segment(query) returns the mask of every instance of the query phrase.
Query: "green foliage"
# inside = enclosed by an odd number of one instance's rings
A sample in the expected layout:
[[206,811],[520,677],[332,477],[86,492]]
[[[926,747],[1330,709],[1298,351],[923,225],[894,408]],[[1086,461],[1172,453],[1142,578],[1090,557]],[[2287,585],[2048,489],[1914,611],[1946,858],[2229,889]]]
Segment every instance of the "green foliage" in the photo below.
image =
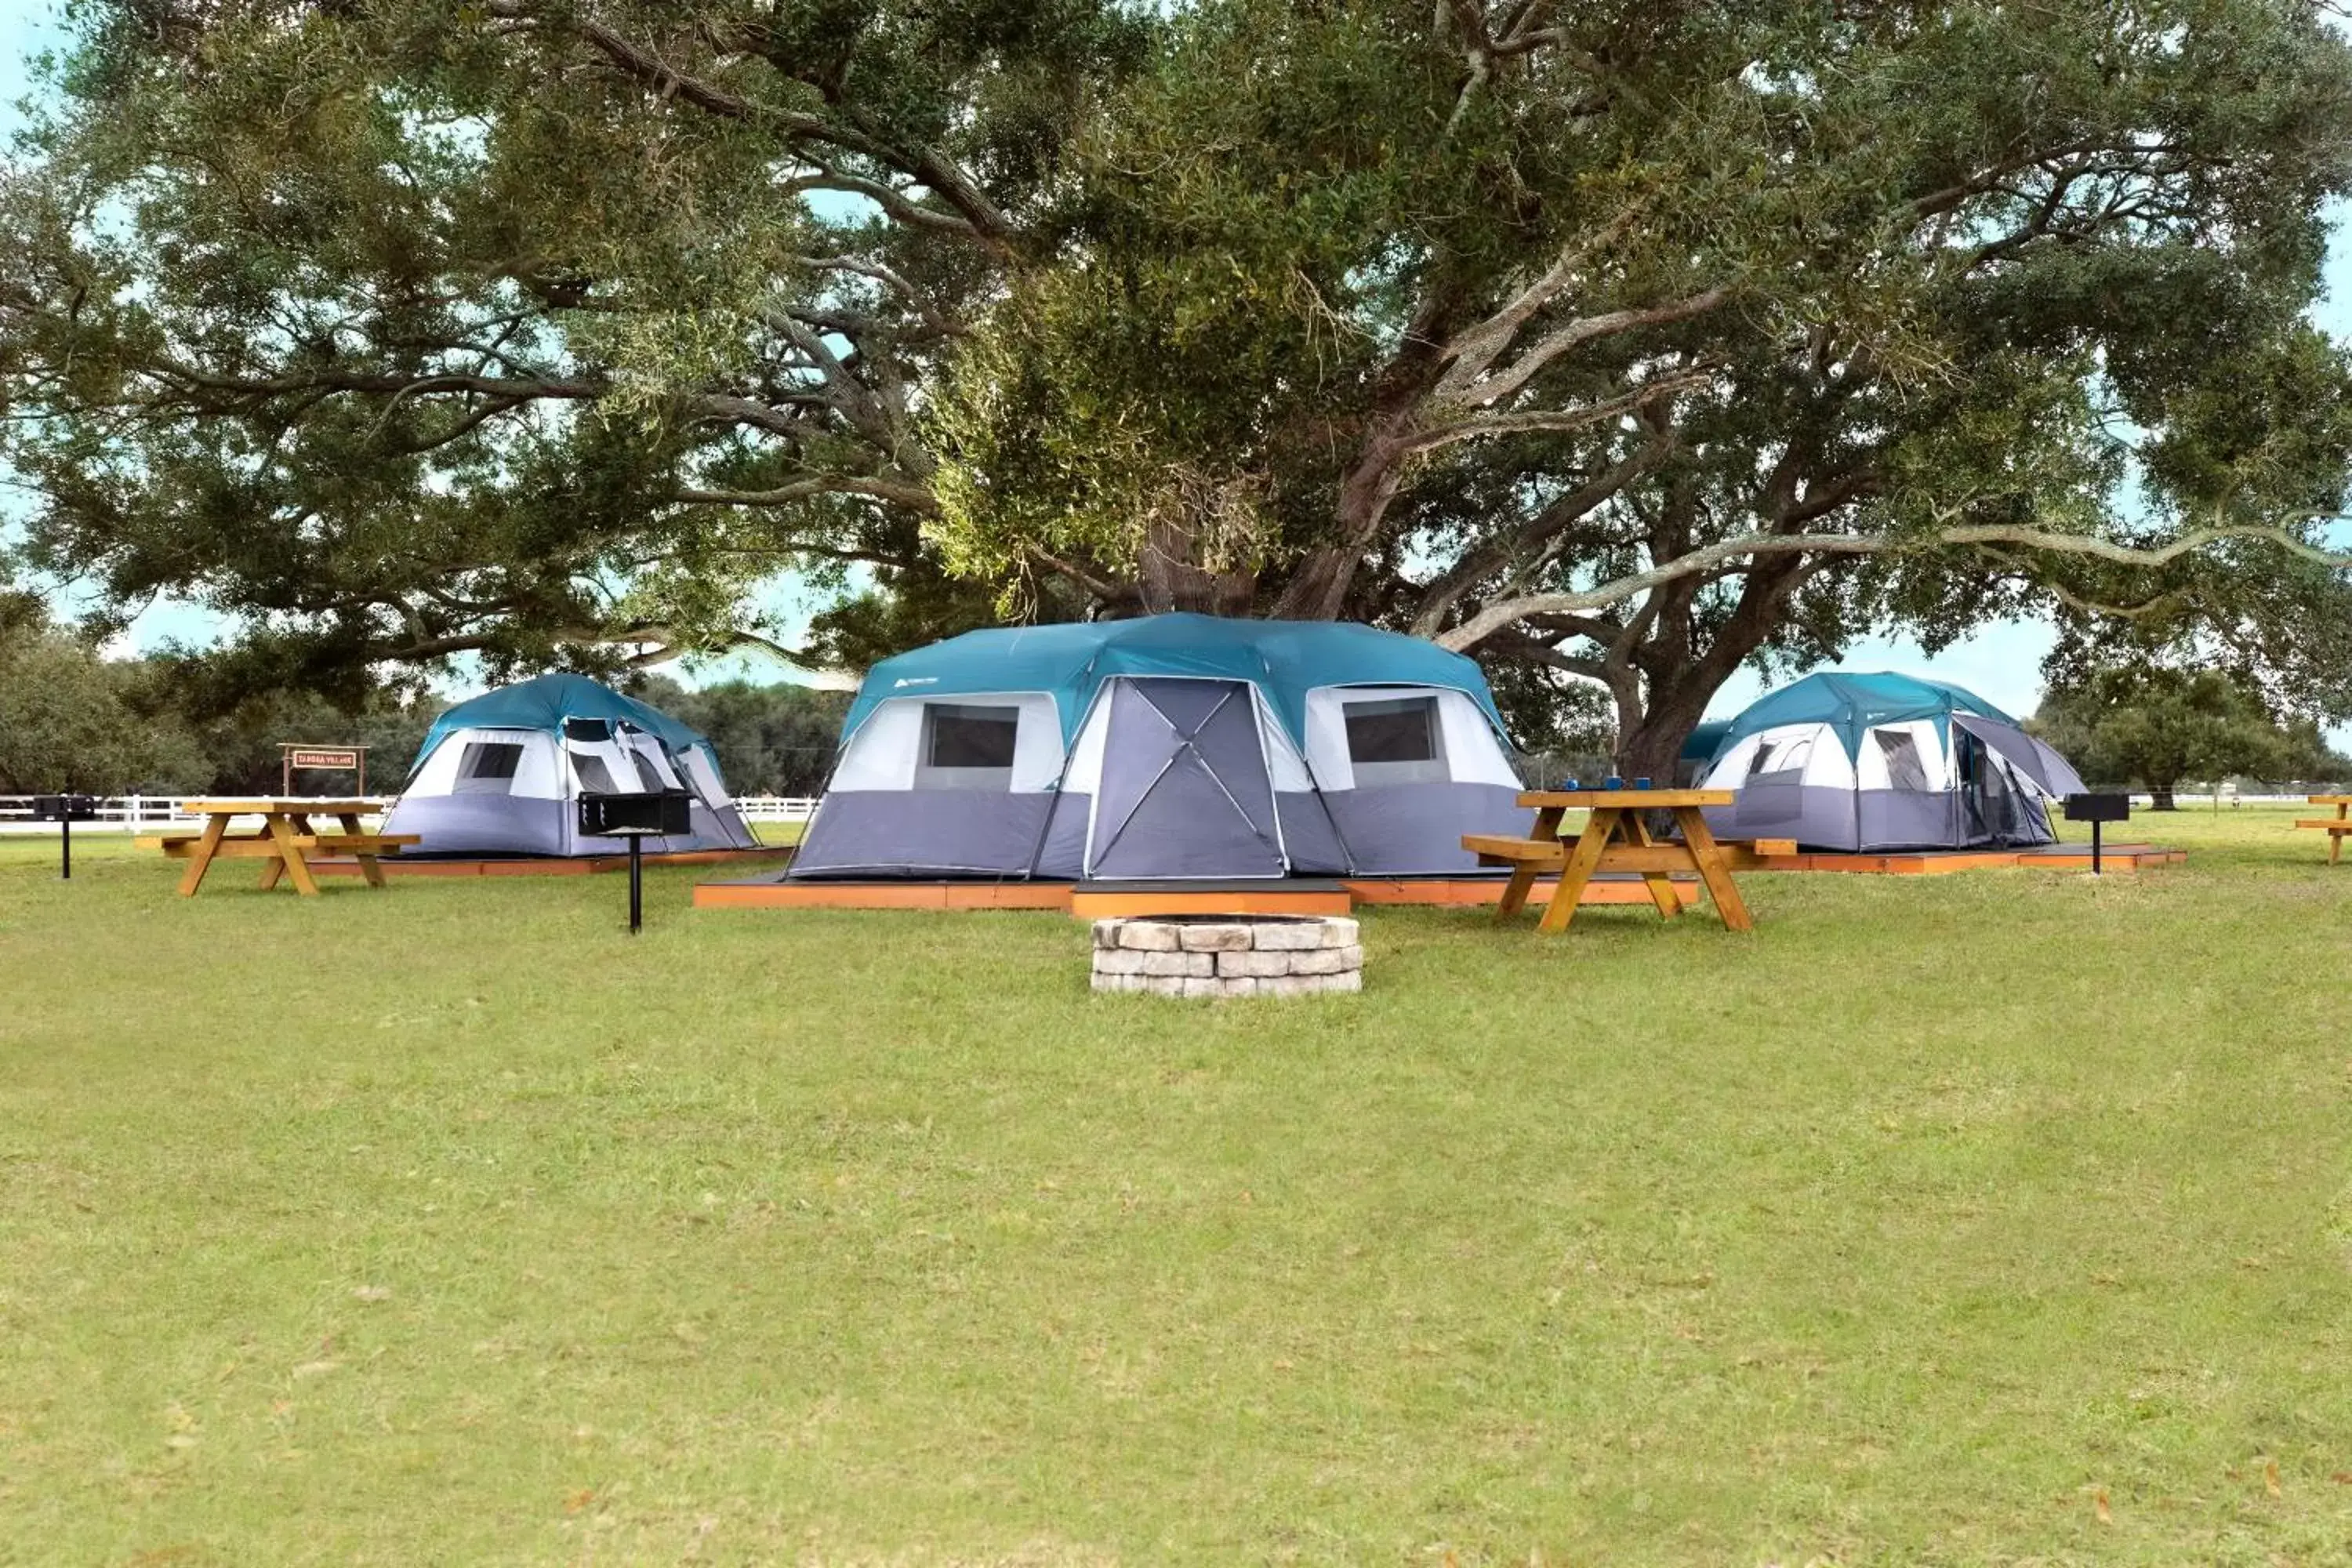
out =
[[362,6],[253,0],[198,7],[92,0],[0,185],[0,249],[16,259],[0,288],[0,387],[16,413],[0,449],[38,492],[25,553],[34,566],[94,581],[118,617],[163,587],[235,618],[244,644],[218,666],[247,689],[323,686],[376,663],[477,655],[492,674],[567,666],[594,671],[765,632],[751,591],[781,570],[855,563],[901,571],[918,559],[930,467],[908,410],[967,310],[989,298],[1094,93],[1143,59],[1154,24],[1111,2],[630,0],[587,9],[547,0],[403,0]]
[[760,684],[736,679],[688,689],[658,676],[628,683],[631,693],[657,706],[709,737],[717,751],[729,787],[737,794],[811,796],[821,795],[828,784],[851,694],[819,690],[789,683]]
[[2352,777],[2352,763],[2329,752],[2315,722],[2307,717],[2279,718],[2252,684],[2219,669],[2179,670],[2144,665],[2097,669],[2074,686],[2049,690],[2032,725],[2091,782],[2145,784],[2168,806],[2171,792],[2182,779],[2214,780],[2242,775],[2274,781],[2326,781]]
[[1614,749],[1614,717],[1605,693],[1589,683],[1564,679],[1541,667],[1517,661],[1499,661],[1489,673],[1489,685],[1517,750],[1525,754],[1577,759],[1585,762],[1609,759]]
[[[248,697],[226,712],[205,717],[190,716],[176,669],[151,666],[144,670],[139,704],[152,714],[152,722],[182,727],[196,756],[169,775],[169,787],[176,793],[212,791],[235,795],[272,795],[283,787],[282,742],[368,745],[368,793],[396,794],[413,766],[426,731],[442,703],[427,695],[373,694],[355,707],[346,707],[313,693],[278,690]],[[357,787],[353,773],[297,773],[293,784],[299,794],[331,794]]]
[[[1152,572],[1172,549],[1211,575],[1246,572],[1261,612],[1353,615],[1465,640],[1489,661],[1567,662],[1612,693],[1628,760],[1658,763],[1743,661],[1798,670],[1895,626],[1937,647],[1990,619],[2041,610],[2092,629],[2153,600],[2182,636],[2224,637],[2309,700],[2346,685],[2352,652],[2321,627],[2352,625],[2345,577],[2265,543],[2216,544],[2157,566],[2081,552],[2078,542],[2150,546],[2203,527],[2270,525],[2307,542],[2343,498],[2352,418],[2346,355],[2309,324],[2329,199],[2352,171],[2352,57],[2315,5],[1578,7],[1223,0],[1180,15],[1162,66],[1118,98],[1083,155],[1063,264],[1031,273],[969,342],[938,405],[942,515],[931,527],[953,566],[985,576],[1043,555],[1134,584],[1111,605],[1181,602]],[[1771,533],[1823,537],[1825,548],[1697,562],[1711,546]],[[1945,545],[1960,528],[2035,537]],[[1636,417],[1585,417],[1631,395]],[[1524,612],[1463,629],[1498,603]]]
[[1626,771],[1661,774],[1710,697],[1742,664],[1799,669],[1891,628],[1937,647],[1994,617],[2050,613],[2077,647],[2216,646],[2310,708],[2352,708],[2352,592],[2338,562],[2311,560],[2352,468],[2352,369],[2312,322],[2330,201],[2352,190],[2352,54],[2323,0],[2059,0],[2033,6],[1427,0],[1207,0],[1170,7],[1103,0],[395,0],[360,5],[89,0],[48,105],[0,181],[2,454],[37,488],[27,561],[98,584],[116,618],[166,588],[239,620],[221,680],[361,698],[385,667],[475,654],[492,673],[565,666],[605,672],[765,634],[751,590],[791,569],[835,597],[805,652],[857,662],[981,621],[1186,609],[1370,620],[1585,680],[1613,702]]
[[104,660],[84,642],[28,617],[0,625],[0,794],[76,792],[114,794],[168,788],[198,764],[199,752],[184,729],[143,715],[131,701],[131,682],[122,668]]

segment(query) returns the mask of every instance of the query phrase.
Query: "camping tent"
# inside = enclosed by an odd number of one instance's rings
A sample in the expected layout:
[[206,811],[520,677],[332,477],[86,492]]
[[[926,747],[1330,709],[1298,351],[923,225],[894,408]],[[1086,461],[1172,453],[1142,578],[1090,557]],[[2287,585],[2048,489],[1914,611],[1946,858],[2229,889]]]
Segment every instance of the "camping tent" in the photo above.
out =
[[1721,837],[1792,838],[1815,848],[1857,850],[2038,844],[2053,841],[2044,803],[2084,788],[2073,768],[2052,748],[2023,731],[2013,719],[1959,687],[1896,674],[1822,673],[1810,676],[1758,700],[1733,721],[1718,742],[1703,784],[1738,792],[1735,805],[1707,810],[1709,826]]
[[1474,662],[1423,640],[1349,624],[1251,621],[1175,614],[1120,621],[977,631],[877,664],[852,705],[831,786],[795,857],[794,877],[967,876],[1127,879],[1450,872],[1474,868],[1461,835],[1524,830],[1517,780],[1489,689]]
[[708,740],[662,711],[582,676],[545,675],[490,692],[445,710],[429,730],[407,784],[385,819],[385,832],[420,834],[419,854],[581,856],[614,852],[616,841],[579,836],[575,799],[582,791],[634,794],[682,789],[692,796],[690,836],[646,838],[647,852],[752,847],[755,842],[731,802]]

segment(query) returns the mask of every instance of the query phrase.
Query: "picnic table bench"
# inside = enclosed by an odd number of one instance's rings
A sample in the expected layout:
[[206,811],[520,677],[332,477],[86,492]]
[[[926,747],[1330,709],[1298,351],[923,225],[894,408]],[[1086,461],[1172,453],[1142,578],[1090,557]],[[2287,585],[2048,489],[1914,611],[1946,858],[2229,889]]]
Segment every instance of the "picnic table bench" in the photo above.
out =
[[2347,807],[2352,807],[2352,795],[2312,795],[2307,796],[2307,804],[2323,806],[2333,805],[2336,814],[2332,817],[2297,819],[2295,827],[2322,830],[2329,834],[2328,862],[2332,865],[2338,863],[2345,836],[2352,834],[2352,818],[2347,818]]
[[[1696,872],[1712,898],[1718,916],[1729,930],[1750,931],[1754,923],[1730,874],[1735,867],[1754,866],[1759,854],[1794,852],[1794,843],[1723,844],[1715,839],[1703,816],[1703,807],[1734,804],[1730,790],[1544,790],[1521,793],[1517,803],[1538,813],[1531,836],[1465,835],[1460,842],[1487,865],[1508,865],[1514,872],[1497,907],[1496,919],[1508,919],[1524,907],[1538,877],[1556,871],[1559,880],[1538,924],[1545,932],[1557,932],[1570,926],[1585,887],[1595,874],[1614,871],[1640,874],[1662,918],[1674,919],[1683,908],[1670,879],[1674,872]],[[1681,833],[1680,840],[1656,838],[1649,830],[1643,815],[1652,810],[1671,812]],[[1570,809],[1587,809],[1587,823],[1572,841],[1560,837],[1561,820]]]
[[[383,803],[374,800],[261,797],[194,800],[184,804],[183,810],[207,818],[201,831],[143,836],[135,840],[140,848],[160,848],[167,857],[189,862],[177,889],[182,897],[194,896],[215,859],[263,858],[259,886],[266,891],[289,879],[299,895],[313,898],[320,890],[306,858],[314,850],[352,854],[370,887],[385,886],[379,859],[421,841],[419,836],[371,833],[362,828],[362,816],[380,811]],[[230,834],[231,822],[248,816],[262,819],[258,831]],[[341,831],[321,831],[311,825],[312,816],[333,816]]]

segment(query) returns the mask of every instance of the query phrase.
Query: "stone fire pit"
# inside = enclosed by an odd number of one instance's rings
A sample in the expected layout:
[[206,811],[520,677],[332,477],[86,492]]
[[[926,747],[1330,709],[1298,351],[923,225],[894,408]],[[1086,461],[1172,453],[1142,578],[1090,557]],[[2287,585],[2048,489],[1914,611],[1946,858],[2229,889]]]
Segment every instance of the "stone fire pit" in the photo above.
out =
[[1096,991],[1141,991],[1172,997],[1290,996],[1361,990],[1362,956],[1358,921],[1346,918],[1268,916],[1161,916],[1095,921],[1092,984]]

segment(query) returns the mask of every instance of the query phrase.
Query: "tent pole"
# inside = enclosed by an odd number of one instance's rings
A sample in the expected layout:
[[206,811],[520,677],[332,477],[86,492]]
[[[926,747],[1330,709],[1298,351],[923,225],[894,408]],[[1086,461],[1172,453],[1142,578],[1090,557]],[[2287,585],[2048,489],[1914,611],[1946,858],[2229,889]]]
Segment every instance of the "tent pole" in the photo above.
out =
[[[1044,847],[1049,840],[1052,828],[1075,756],[1076,744],[1092,715],[1096,704],[1090,701],[1086,714],[1065,745],[1064,755],[1052,789],[1046,810],[1022,875],[1023,881],[1035,879]],[[1058,728],[1059,719],[1058,701],[1055,703],[1055,721]],[[1082,847],[1080,873],[1082,878],[1085,870],[1085,855]],[[1100,700],[1100,688],[1096,700]]]
[[[1309,791],[1325,817],[1340,849],[1348,876],[1352,877],[1358,874],[1358,864],[1335,814],[1330,808],[1308,752],[1306,740],[1302,737],[1298,742],[1298,759],[1309,781]],[[1305,723],[1305,705],[1302,698],[1301,709],[1302,723]],[[1278,799],[1276,805],[1278,823]],[[1286,867],[1288,860],[1286,853]]]

